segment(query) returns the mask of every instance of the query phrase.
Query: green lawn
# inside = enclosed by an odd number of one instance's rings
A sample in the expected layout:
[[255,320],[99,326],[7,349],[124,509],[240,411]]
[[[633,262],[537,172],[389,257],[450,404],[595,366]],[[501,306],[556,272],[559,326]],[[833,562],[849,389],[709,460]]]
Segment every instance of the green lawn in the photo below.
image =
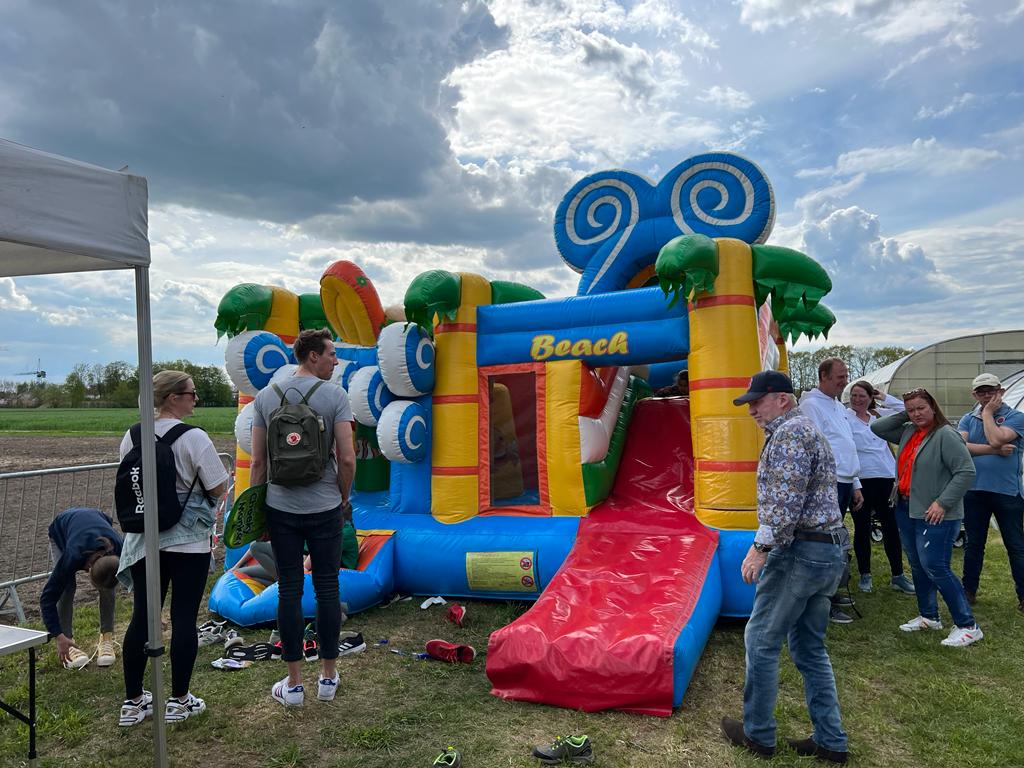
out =
[[[191,689],[207,701],[208,713],[169,731],[170,750],[174,766],[325,766],[329,768],[409,768],[428,765],[447,743],[463,752],[463,766],[537,766],[529,756],[531,746],[565,733],[588,733],[594,741],[598,766],[661,768],[667,766],[756,766],[763,762],[728,746],[719,734],[718,719],[741,712],[743,665],[742,622],[721,622],[713,634],[692,681],[683,707],[667,719],[608,712],[591,714],[501,700],[490,695],[482,657],[470,666],[453,666],[391,654],[389,648],[416,651],[437,635],[485,649],[489,633],[516,617],[526,606],[517,603],[469,601],[469,624],[462,630],[445,623],[440,606],[421,611],[417,598],[354,616],[346,627],[363,632],[370,647],[365,653],[340,660],[343,689],[332,705],[309,700],[301,710],[287,711],[268,697],[270,685],[283,675],[284,664],[268,661],[238,672],[220,672],[209,665],[219,655],[216,646],[201,649]],[[885,589],[856,597],[865,617],[848,627],[831,627],[828,637],[854,766],[992,768],[1024,765],[1024,715],[1019,692],[1024,675],[1024,616],[1017,612],[1004,551],[996,537],[989,549],[977,611],[986,639],[965,650],[939,647],[943,633],[900,633],[896,625],[916,614],[914,599]],[[120,667],[72,672],[60,669],[49,647],[39,665],[40,766],[133,768],[150,763],[151,725],[119,730],[116,723],[122,691]],[[778,714],[780,736],[805,736],[810,731],[799,676],[784,652]],[[24,659],[0,659],[0,697],[17,705],[27,704]],[[5,718],[0,723],[0,766],[22,766],[27,730]],[[83,644],[98,616],[94,606],[80,608],[76,624]],[[795,767],[816,764],[784,750],[771,765]],[[119,600],[118,632],[122,634],[128,615],[128,599]],[[247,641],[265,640],[266,630],[242,630]],[[877,545],[874,558],[880,572],[884,556]]]
[[[43,433],[53,435],[121,435],[133,424],[139,420],[138,410],[130,409],[104,408],[62,409],[39,408],[33,409],[19,409],[5,408],[0,410],[0,433],[14,434],[21,433]],[[211,434],[232,434],[237,411],[234,407],[223,407],[209,408],[199,407],[188,421],[201,427]]]

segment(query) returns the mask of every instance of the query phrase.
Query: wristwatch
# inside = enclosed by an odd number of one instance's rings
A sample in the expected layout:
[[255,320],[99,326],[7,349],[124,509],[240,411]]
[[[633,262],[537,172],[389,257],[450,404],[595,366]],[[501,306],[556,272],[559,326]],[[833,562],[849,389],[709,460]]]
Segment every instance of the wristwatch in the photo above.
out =
[[761,553],[768,553],[773,549],[772,545],[768,545],[754,541],[753,546],[754,550]]

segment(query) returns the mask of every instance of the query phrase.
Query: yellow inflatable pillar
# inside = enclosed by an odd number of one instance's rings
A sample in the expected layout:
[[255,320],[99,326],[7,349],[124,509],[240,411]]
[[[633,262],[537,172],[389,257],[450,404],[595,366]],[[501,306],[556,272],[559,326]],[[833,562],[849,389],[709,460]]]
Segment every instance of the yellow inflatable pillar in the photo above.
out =
[[431,506],[434,517],[443,523],[456,523],[470,518],[479,513],[479,385],[476,359],[477,325],[477,306],[491,304],[491,286],[487,280],[475,274],[461,273],[460,304],[454,320],[440,322],[434,327],[437,367],[432,402],[432,455]]
[[742,241],[724,238],[716,239],[719,267],[713,293],[702,292],[696,295],[690,306],[690,333],[689,376],[695,475],[695,511],[701,521],[712,527],[731,529],[756,529],[756,468],[764,435],[743,407],[734,406],[732,401],[746,390],[752,375],[761,369],[750,247]]

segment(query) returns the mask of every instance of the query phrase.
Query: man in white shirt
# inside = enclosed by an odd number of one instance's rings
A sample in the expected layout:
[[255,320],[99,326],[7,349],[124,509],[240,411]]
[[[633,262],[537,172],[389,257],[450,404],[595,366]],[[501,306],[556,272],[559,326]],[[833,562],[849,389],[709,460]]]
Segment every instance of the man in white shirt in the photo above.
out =
[[[820,363],[818,369],[819,382],[817,387],[803,393],[800,399],[800,411],[815,424],[828,440],[836,461],[838,503],[840,514],[844,515],[847,508],[859,509],[863,502],[858,476],[860,471],[859,461],[852,431],[845,414],[846,409],[838,399],[848,383],[848,368],[840,358],[827,358]],[[852,605],[852,598],[837,595],[833,596],[830,620],[834,623],[849,624],[853,619],[840,607]],[[839,587],[844,588],[849,580],[848,568]]]

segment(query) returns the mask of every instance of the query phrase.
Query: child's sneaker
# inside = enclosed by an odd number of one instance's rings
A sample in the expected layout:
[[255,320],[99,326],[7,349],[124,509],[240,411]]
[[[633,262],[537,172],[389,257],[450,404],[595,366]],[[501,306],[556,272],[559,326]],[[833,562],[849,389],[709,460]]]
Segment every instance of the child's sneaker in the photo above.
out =
[[363,636],[357,632],[348,632],[343,634],[339,641],[339,657],[359,653],[366,650],[366,645]]
[[449,606],[446,613],[446,620],[460,627],[463,627],[467,611],[465,607],[456,603]]
[[448,746],[445,751],[438,755],[435,759],[432,765],[436,767],[451,768],[461,768],[461,757],[459,752],[452,746]]
[[134,701],[128,698],[123,702],[120,713],[120,717],[118,725],[121,727],[131,727],[142,723],[147,717],[151,717],[153,712],[153,699],[152,694],[144,689],[140,701]]
[[451,663],[469,663],[474,660],[476,653],[474,648],[468,645],[458,645],[439,639],[427,641],[425,651],[432,658]]
[[86,654],[79,648],[73,646],[69,650],[68,655],[68,659],[64,664],[64,668],[69,669],[79,670],[90,664],[91,657]]
[[592,744],[587,735],[559,737],[549,746],[535,746],[532,753],[533,757],[538,759],[544,764],[556,764],[564,762],[577,763],[591,763],[595,760]]
[[172,697],[167,700],[165,708],[165,721],[168,723],[178,723],[182,722],[190,717],[199,715],[206,711],[206,706],[204,700],[194,696],[189,692],[183,701]]
[[98,667],[108,667],[114,665],[116,658],[112,633],[102,633],[97,646],[96,659]]
[[318,689],[317,700],[327,702],[334,700],[339,684],[339,676],[336,675],[334,678],[320,678],[318,685]]
[[288,676],[273,685],[271,692],[272,698],[287,707],[293,707],[302,706],[304,701],[304,688],[302,684],[291,686],[288,685]]

